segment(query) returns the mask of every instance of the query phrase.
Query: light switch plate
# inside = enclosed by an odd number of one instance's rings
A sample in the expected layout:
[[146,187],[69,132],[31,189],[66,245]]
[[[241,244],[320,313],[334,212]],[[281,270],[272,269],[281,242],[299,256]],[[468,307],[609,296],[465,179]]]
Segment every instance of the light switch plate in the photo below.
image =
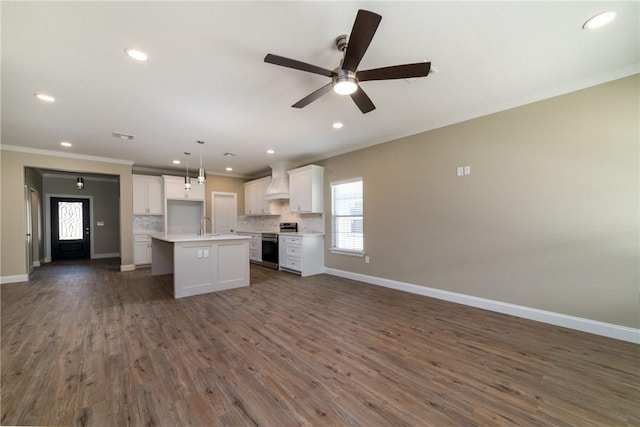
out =
[[457,167],[456,171],[456,175],[459,176],[463,176],[464,174],[464,167],[460,166],[461,167]]
[[464,166],[464,175],[470,175],[471,171],[471,170],[470,166]]

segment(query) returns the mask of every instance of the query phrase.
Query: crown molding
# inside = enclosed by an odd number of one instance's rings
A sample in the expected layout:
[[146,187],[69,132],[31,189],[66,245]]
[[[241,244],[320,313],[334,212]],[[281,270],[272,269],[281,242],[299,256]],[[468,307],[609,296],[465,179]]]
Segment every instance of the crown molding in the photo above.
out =
[[17,146],[12,145],[0,144],[0,150],[13,151],[34,154],[69,158],[109,163],[122,164],[131,166],[135,162],[128,160],[111,158],[71,153],[56,151]]
[[75,181],[78,177],[82,177],[85,181],[104,182],[117,183],[119,182],[118,178],[114,177],[104,176],[97,176],[91,175],[84,173],[70,174],[66,173],[46,172],[42,174],[43,178],[60,179],[72,180]]

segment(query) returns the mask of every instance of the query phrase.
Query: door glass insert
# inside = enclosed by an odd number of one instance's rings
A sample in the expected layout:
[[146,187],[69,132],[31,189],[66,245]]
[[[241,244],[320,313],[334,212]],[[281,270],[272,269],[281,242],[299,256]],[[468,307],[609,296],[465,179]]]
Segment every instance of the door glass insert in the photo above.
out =
[[83,238],[83,206],[82,202],[58,202],[58,220],[59,240],[79,240]]

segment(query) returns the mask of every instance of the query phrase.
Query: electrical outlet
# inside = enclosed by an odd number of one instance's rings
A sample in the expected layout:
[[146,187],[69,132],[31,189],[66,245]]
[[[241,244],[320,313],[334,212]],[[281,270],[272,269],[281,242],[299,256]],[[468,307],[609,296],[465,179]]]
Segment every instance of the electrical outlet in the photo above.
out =
[[365,263],[369,264],[370,263],[370,259],[369,256],[365,256]]

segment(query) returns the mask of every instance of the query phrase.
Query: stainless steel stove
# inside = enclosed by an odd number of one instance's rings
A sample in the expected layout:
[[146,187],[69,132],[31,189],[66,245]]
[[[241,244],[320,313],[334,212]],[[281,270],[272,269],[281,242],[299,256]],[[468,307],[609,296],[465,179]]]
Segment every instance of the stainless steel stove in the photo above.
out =
[[[279,269],[279,250],[278,233],[266,232],[262,232],[262,260],[261,265],[268,268]],[[298,223],[287,222],[287,223],[279,223],[279,233],[296,232],[298,231]]]

